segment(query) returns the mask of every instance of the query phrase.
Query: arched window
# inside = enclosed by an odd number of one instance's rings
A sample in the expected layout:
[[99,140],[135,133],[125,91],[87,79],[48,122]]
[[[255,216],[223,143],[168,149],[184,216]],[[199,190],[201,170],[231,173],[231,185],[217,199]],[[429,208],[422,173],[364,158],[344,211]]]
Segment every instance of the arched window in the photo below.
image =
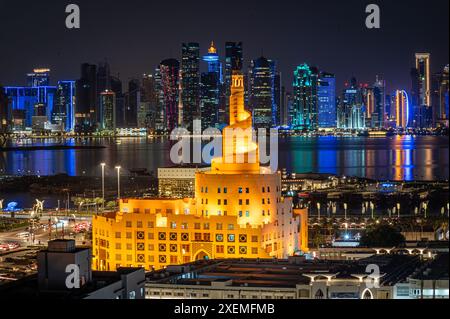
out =
[[320,289],[318,290],[317,291],[315,295],[315,299],[323,299],[324,297],[323,291]]
[[362,294],[362,299],[374,299],[373,296],[372,292],[371,292],[368,288],[364,290]]

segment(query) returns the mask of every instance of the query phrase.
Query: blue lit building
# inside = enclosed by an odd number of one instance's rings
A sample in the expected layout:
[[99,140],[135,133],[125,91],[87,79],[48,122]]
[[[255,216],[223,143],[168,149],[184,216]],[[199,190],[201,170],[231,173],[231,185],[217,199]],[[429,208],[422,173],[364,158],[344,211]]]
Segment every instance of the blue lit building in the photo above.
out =
[[322,72],[318,84],[317,92],[318,98],[318,120],[319,128],[334,128],[337,126],[336,103],[336,91],[335,78],[334,74]]
[[75,126],[75,81],[59,81],[57,87],[55,105],[52,116],[52,122],[58,124],[64,124],[64,130],[67,132],[73,131]]
[[365,99],[361,87],[359,87],[355,78],[352,78],[350,86],[347,86],[343,91],[342,96],[339,102],[337,114],[337,124],[338,128],[343,129],[363,129],[366,127],[365,122],[366,114]]
[[201,76],[201,97],[200,106],[202,129],[204,130],[210,127],[218,127],[219,125],[220,92],[222,80],[221,64],[219,60],[219,56],[213,42],[212,42],[207,54],[203,56],[203,61],[207,63],[208,67],[208,72],[202,73]]
[[[9,104],[8,108],[10,112],[12,119],[22,123],[24,127],[32,127],[32,120],[33,116],[46,116],[49,121],[51,120],[55,101],[56,87],[52,86],[38,86],[36,87],[5,87],[6,94],[9,100]],[[21,120],[18,116],[22,117]]]
[[50,85],[50,69],[42,68],[44,69],[34,69],[33,72],[27,74],[27,86],[31,87],[48,86]]
[[298,66],[294,72],[293,93],[293,107],[292,128],[298,130],[316,130],[318,127],[318,97],[317,93],[319,74],[317,68],[308,66],[306,63]]

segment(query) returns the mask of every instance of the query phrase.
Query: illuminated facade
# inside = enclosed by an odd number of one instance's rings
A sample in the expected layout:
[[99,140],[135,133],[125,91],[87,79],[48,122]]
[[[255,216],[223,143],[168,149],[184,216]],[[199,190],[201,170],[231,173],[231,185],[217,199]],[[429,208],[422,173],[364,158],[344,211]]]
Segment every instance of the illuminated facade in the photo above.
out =
[[335,128],[337,124],[336,121],[336,87],[335,82],[336,82],[334,74],[326,73],[322,72],[319,79],[318,84],[317,92],[318,98],[318,124],[320,128]]
[[[252,140],[224,133],[223,138],[224,151],[222,157],[213,158],[210,171],[196,171],[195,176],[195,198],[177,199],[121,199],[118,213],[93,216],[93,268],[100,270],[113,270],[120,266],[141,266],[147,269],[160,269],[172,264],[179,264],[204,259],[245,258],[285,258],[300,251],[307,251],[307,210],[292,210],[292,199],[281,197],[281,173],[259,165],[258,147]],[[233,74],[230,101],[230,125],[226,128],[246,130],[252,127],[251,114],[244,109],[244,83],[242,74]],[[252,160],[251,154],[256,154],[256,161]]]
[[395,96],[396,96],[395,101],[395,112],[396,126],[404,128],[408,127],[409,121],[409,100],[406,91],[402,90],[397,90]]
[[73,131],[75,124],[75,81],[59,81],[58,84],[56,93],[55,104],[52,115],[52,122],[54,123],[63,124],[65,131],[68,132]]
[[100,101],[101,123],[101,128],[104,130],[114,131],[116,127],[116,96],[114,92],[106,90],[100,94]]
[[178,124],[178,113],[179,85],[179,62],[175,59],[166,59],[160,63],[160,72],[161,82],[162,98],[164,114],[164,121],[165,129],[169,131],[173,130]]
[[307,64],[299,65],[294,72],[293,95],[293,103],[294,113],[292,125],[294,129],[299,129],[314,130],[318,128],[318,100],[317,91],[319,74],[317,69],[313,67],[309,67]]
[[182,89],[181,93],[182,103],[182,114],[183,126],[192,129],[193,120],[199,118],[200,114],[200,51],[198,43],[182,43],[181,75],[181,85]]
[[202,128],[204,130],[210,127],[214,127],[219,126],[219,119],[220,93],[222,78],[221,69],[221,65],[219,60],[219,56],[213,42],[212,42],[207,54],[203,56],[203,61],[207,63],[208,67],[208,71],[201,74],[201,100],[200,105]]

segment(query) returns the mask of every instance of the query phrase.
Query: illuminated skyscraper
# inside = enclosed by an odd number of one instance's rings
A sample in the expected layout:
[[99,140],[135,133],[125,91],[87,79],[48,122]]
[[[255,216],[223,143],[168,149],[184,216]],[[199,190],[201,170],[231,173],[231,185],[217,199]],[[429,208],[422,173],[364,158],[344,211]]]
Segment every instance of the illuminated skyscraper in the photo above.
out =
[[264,57],[259,58],[251,61],[249,72],[249,107],[253,115],[254,128],[264,128],[269,129],[277,125],[279,118],[278,114],[280,105],[280,87],[279,75],[276,69],[276,64],[275,62]]
[[347,85],[343,92],[338,105],[338,128],[345,129],[365,129],[365,118],[366,116],[364,96],[361,89],[358,84],[355,78],[352,78],[349,86]]
[[183,123],[182,125],[191,130],[194,119],[198,119],[200,116],[200,51],[198,43],[182,43],[182,50],[181,73],[182,98],[183,112],[182,111]]
[[46,68],[38,68],[33,70],[33,72],[27,74],[27,85],[30,87],[49,86],[50,84],[50,69]]
[[56,95],[55,100],[55,105],[52,116],[52,123],[59,123],[63,124],[65,132],[70,132],[74,130],[75,124],[75,81],[59,81],[57,87]]
[[179,73],[179,62],[175,59],[166,59],[160,63],[161,85],[162,94],[164,111],[164,120],[165,129],[169,132],[176,128],[178,123],[178,95],[179,87],[178,89]]
[[293,95],[293,103],[294,113],[292,127],[298,130],[316,130],[318,127],[318,98],[317,91],[319,74],[317,68],[308,66],[307,64],[299,65],[294,72]]
[[105,90],[105,91],[100,93],[100,101],[101,123],[101,128],[104,130],[115,131],[116,127],[116,96],[114,92],[109,90]]
[[433,75],[432,88],[433,119],[436,124],[440,126],[448,126],[448,112],[449,90],[449,65],[444,67],[443,71],[437,73]]
[[384,126],[385,122],[386,107],[385,90],[386,85],[384,80],[380,79],[377,75],[375,82],[373,86],[374,102],[374,108],[371,114],[372,126],[377,128],[381,128]]
[[420,127],[431,127],[433,124],[432,108],[431,95],[431,88],[430,53],[416,53],[415,58],[415,67],[416,71],[415,76],[418,78],[413,82],[417,87],[412,89],[417,93],[416,103],[417,101],[417,107],[416,105],[418,116],[417,121],[419,121]]
[[318,124],[320,128],[334,128],[337,126],[336,111],[336,93],[335,78],[334,74],[322,72],[319,79],[318,84],[317,92],[318,98]]
[[144,74],[142,78],[140,106],[138,112],[138,127],[150,129],[155,130],[156,126],[156,122],[158,105],[158,93],[156,89],[156,84],[155,77],[151,74]]
[[208,64],[208,72],[202,73],[201,82],[201,114],[202,128],[203,130],[209,127],[215,127],[219,126],[219,115],[221,80],[222,75],[221,72],[221,65],[219,60],[219,56],[213,42],[212,42],[207,54],[203,56],[203,61]]
[[396,126],[399,127],[403,128],[407,128],[409,123],[409,99],[406,91],[402,90],[397,90],[395,94],[395,114]]

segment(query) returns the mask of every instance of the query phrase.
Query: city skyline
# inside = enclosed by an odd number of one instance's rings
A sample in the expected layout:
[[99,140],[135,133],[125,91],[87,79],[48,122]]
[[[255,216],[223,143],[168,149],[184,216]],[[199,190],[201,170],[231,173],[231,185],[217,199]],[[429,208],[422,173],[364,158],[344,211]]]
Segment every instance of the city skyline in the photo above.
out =
[[[119,74],[123,81],[152,71],[159,62],[166,58],[181,58],[180,42],[200,42],[200,55],[206,54],[211,40],[215,41],[220,57],[225,57],[225,41],[243,41],[244,69],[248,68],[250,61],[262,55],[276,61],[281,72],[283,85],[290,86],[293,80],[292,69],[305,62],[322,70],[336,74],[336,88],[341,91],[344,83],[354,76],[362,83],[371,83],[377,75],[386,80],[388,92],[398,89],[407,89],[410,85],[409,71],[414,62],[411,52],[430,52],[432,57],[431,64],[432,73],[440,71],[448,62],[448,31],[445,25],[448,2],[435,0],[435,6],[422,7],[419,1],[408,1],[408,7],[402,0],[394,4],[379,0],[381,12],[381,30],[372,30],[365,28],[365,4],[360,1],[351,1],[351,5],[343,6],[330,2],[320,5],[308,1],[297,4],[286,3],[272,4],[252,2],[241,4],[235,13],[233,3],[221,6],[216,18],[211,14],[204,14],[184,4],[173,7],[170,12],[174,18],[171,24],[161,28],[161,16],[156,13],[169,8],[160,3],[149,4],[137,1],[135,6],[123,6],[108,3],[106,13],[99,11],[106,2],[98,1],[94,4],[78,1],[81,12],[81,29],[74,31],[65,29],[63,22],[65,18],[63,4],[47,6],[49,10],[43,11],[39,30],[50,38],[55,37],[61,40],[57,44],[44,38],[31,37],[25,33],[23,27],[15,24],[28,18],[28,12],[20,13],[14,3],[2,4],[2,11],[12,13],[1,19],[9,25],[6,41],[9,37],[19,37],[23,40],[3,48],[9,63],[0,62],[1,69],[0,82],[4,85],[23,85],[23,74],[36,67],[48,67],[53,69],[53,79],[73,79],[78,77],[79,64],[85,62],[98,63],[106,58],[112,67],[112,74]],[[102,24],[102,20],[117,16],[125,9],[127,18],[115,23]],[[324,26],[312,29],[307,26],[313,21],[312,12],[319,17],[318,22],[325,21]],[[180,26],[177,16],[185,14],[193,18],[191,24]],[[152,16],[151,22],[145,24],[144,14]],[[228,16],[233,17],[234,24],[225,23]],[[220,4],[198,3],[215,8]],[[415,17],[424,22],[419,24],[413,23]],[[136,24],[143,26],[127,29]],[[14,15],[16,21],[8,20]],[[399,36],[405,41],[398,41]]]

